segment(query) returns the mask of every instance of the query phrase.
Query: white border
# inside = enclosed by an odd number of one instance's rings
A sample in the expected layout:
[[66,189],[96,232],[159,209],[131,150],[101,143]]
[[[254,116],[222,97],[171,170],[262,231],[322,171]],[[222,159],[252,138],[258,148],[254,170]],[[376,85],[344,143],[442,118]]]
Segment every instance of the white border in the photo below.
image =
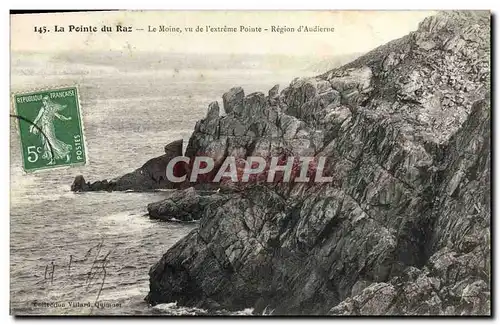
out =
[[11,4],[10,9],[30,9],[43,7],[44,10],[53,9],[71,9],[76,10],[91,9],[118,9],[141,10],[234,10],[351,10],[447,10],[470,9],[493,9],[495,3],[491,1],[480,0],[470,1],[457,0],[451,1],[422,0],[412,3],[405,3],[403,4],[388,0],[371,1],[363,0],[351,0],[342,2],[338,2],[315,0],[289,0],[272,2],[268,0],[236,1],[226,0],[214,0],[210,1],[196,0],[168,1],[142,0],[139,2],[131,0],[124,0],[117,2],[97,0],[88,0],[84,2],[74,2],[63,0],[47,0],[42,3],[38,1],[30,1],[22,0],[14,1],[8,0],[1,4]]
[[[301,9],[306,10],[333,9],[337,10],[344,9],[399,10],[417,9],[492,9],[494,14],[498,14],[498,1],[477,0],[473,1],[458,0],[452,1],[421,0],[412,4],[385,0],[370,1],[352,0],[347,1],[293,0],[272,3],[268,0],[237,1],[231,0],[185,0],[174,2],[169,2],[154,0],[123,0],[113,3],[100,0],[88,0],[84,2],[73,2],[66,0],[22,1],[2,0],[1,28],[0,35],[3,46],[1,63],[3,67],[1,94],[6,111],[10,110],[10,84],[8,71],[10,71],[9,53],[6,45],[9,44],[9,20],[8,9],[31,9],[35,8],[54,9],[84,9],[88,8],[99,9],[119,8],[124,9],[165,9],[169,10],[180,9],[220,9],[224,10],[263,9],[268,10],[277,9],[286,10]],[[0,307],[2,311],[2,323],[14,323],[14,318],[8,316],[9,310],[10,289],[9,284],[10,253],[9,246],[9,194],[10,160],[5,158],[10,146],[9,139],[10,131],[8,113],[4,112],[3,116],[0,120],[0,137],[2,145],[2,152],[4,159],[0,160],[2,175],[0,186],[1,200],[2,236],[0,236],[2,241],[1,282]],[[391,319],[357,319],[343,320],[337,319],[322,319],[323,322],[333,323],[386,322]],[[109,322],[117,324],[124,322],[137,324],[145,319],[92,319],[99,323]],[[182,319],[151,319],[146,320],[166,323],[196,322],[200,319],[189,320]],[[495,151],[499,152],[498,143],[498,112],[494,113],[496,129],[493,134]],[[455,323],[457,319],[441,320],[437,319],[421,319],[413,321],[429,323]],[[268,323],[272,321],[289,322],[294,320],[289,318],[280,320],[259,318],[252,320],[261,323]],[[29,319],[22,322],[28,324],[37,322],[52,323],[54,319]],[[500,202],[500,195],[498,191],[494,191],[495,195],[493,202]],[[203,319],[202,322],[219,322],[223,319]],[[494,261],[498,260],[498,248],[495,247]],[[496,174],[498,177],[498,159],[495,159]],[[494,44],[498,43],[498,33],[494,33],[495,37]],[[496,93],[497,74],[494,81],[495,88],[492,93]],[[67,323],[67,319],[61,319],[57,322]],[[300,319],[299,322],[309,322],[309,319]],[[403,319],[392,319],[396,322],[406,321]],[[498,301],[499,297],[495,295],[494,302]],[[497,220],[494,224],[496,229],[499,223]],[[497,52],[495,47],[495,60],[497,57]],[[465,322],[474,321],[468,318]],[[497,176],[493,183],[496,185]],[[492,276],[496,279],[496,273]]]

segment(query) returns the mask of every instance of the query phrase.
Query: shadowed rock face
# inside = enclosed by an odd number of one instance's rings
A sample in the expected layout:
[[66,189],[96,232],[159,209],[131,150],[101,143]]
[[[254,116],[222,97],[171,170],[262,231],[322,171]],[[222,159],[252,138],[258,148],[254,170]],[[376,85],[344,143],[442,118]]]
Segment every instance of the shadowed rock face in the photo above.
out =
[[[82,174],[76,177],[70,189],[75,192],[96,191],[123,191],[127,190],[144,191],[159,189],[177,188],[178,184],[169,182],[166,178],[166,167],[171,159],[178,156],[182,156],[183,139],[172,142],[165,146],[165,154],[149,160],[141,167],[132,172],[112,180],[95,181],[94,183],[86,182]],[[180,176],[187,171],[177,171],[176,176]]]
[[490,109],[489,100],[474,103],[472,111],[460,130],[451,138],[439,163],[440,168],[435,175],[440,181],[436,183],[432,208],[432,227],[425,236],[426,241],[422,249],[428,257],[421,269],[409,266],[399,274],[384,282],[371,283],[364,291],[354,293],[338,305],[332,308],[329,313],[334,315],[383,314],[432,314],[455,315],[467,314],[478,315],[490,314],[490,194],[490,165],[491,161],[490,140]]
[[255,306],[255,313],[295,314],[369,315],[374,314],[490,314],[490,106],[489,101],[490,13],[446,12],[424,20],[417,31],[374,50],[347,65],[314,78],[296,79],[278,95],[274,86],[268,97],[259,92],[245,96],[241,88],[234,88],[223,96],[226,116],[219,116],[213,103],[205,120],[197,123],[186,152],[189,157],[209,154],[219,163],[227,156],[272,155],[283,148],[298,155],[309,153],[328,157],[327,168],[334,176],[334,182],[326,184],[254,184],[236,192],[201,197],[191,189],[178,195],[187,197],[175,202],[170,199],[149,206],[150,215],[172,216],[178,210],[185,220],[200,219],[200,226],[168,250],[150,270],[150,291],[145,300],[152,304],[178,301],[181,305],[234,310]]

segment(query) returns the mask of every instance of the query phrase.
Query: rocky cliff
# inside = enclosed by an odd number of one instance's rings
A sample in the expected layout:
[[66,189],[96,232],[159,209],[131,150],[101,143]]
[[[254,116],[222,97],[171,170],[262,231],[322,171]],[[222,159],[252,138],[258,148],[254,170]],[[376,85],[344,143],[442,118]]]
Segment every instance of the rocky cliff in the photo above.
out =
[[262,93],[245,94],[242,88],[233,88],[223,96],[223,117],[217,103],[211,103],[205,119],[197,123],[186,152],[186,156],[209,155],[219,164],[228,155],[244,158],[250,155],[269,156],[282,154],[328,156],[326,169],[335,177],[332,183],[249,184],[242,190],[199,197],[191,188],[183,200],[168,200],[148,206],[151,216],[168,218],[180,213],[185,220],[200,219],[200,226],[169,249],[150,271],[150,291],[145,300],[152,304],[176,301],[182,305],[235,310],[254,306],[255,313],[357,315],[390,314],[490,314],[490,110],[490,12],[444,12],[422,21],[417,31],[380,47],[350,63],[314,78],[296,79],[279,93],[276,86],[266,96]]

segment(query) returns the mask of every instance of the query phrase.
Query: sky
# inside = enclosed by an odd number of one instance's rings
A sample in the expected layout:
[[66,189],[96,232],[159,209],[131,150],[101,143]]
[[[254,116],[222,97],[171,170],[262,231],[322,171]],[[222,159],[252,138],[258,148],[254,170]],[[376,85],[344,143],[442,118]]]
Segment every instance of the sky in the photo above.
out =
[[[417,29],[418,23],[436,12],[424,11],[123,11],[119,12],[100,12],[11,15],[11,51],[49,52],[70,51],[135,51],[188,53],[263,54],[311,55],[326,56],[365,52]],[[184,31],[185,27],[207,26],[241,26],[268,28],[272,26],[284,26],[297,28],[302,25],[334,28],[335,32],[311,33],[274,33],[270,31],[258,33],[188,33]],[[112,32],[80,33],[68,31],[68,25],[81,26],[95,26],[100,30],[103,25],[111,26],[115,30],[117,25],[133,27],[133,32]],[[179,27],[183,33],[148,32],[149,26],[158,30],[160,25]],[[46,26],[50,31],[46,33],[35,32],[35,28]],[[53,25],[64,26],[65,32],[55,33]]]

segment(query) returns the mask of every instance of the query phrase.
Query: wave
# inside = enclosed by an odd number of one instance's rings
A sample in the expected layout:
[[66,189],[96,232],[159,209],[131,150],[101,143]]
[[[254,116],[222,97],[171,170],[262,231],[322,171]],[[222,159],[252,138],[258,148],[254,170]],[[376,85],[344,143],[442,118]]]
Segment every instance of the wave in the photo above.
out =
[[216,311],[214,312],[199,308],[193,307],[178,306],[176,301],[171,303],[166,303],[157,305],[152,308],[153,312],[161,314],[183,316],[194,315],[229,315],[248,316],[252,316],[253,312],[253,308],[247,308],[240,311],[230,312],[222,310],[223,311]]

